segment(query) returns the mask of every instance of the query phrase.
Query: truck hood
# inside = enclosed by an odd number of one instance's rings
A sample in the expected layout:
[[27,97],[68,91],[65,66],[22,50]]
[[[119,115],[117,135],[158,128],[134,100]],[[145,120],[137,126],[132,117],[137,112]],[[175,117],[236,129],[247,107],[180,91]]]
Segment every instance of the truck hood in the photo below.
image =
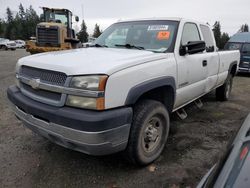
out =
[[72,50],[53,52],[38,54],[25,57],[19,60],[17,66],[17,70],[20,66],[24,65],[38,68],[51,70],[63,72],[69,75],[99,74],[105,74],[109,75],[120,70],[140,64],[166,58],[166,53],[154,53],[149,51],[141,50],[128,49],[106,48],[94,48],[84,48]]

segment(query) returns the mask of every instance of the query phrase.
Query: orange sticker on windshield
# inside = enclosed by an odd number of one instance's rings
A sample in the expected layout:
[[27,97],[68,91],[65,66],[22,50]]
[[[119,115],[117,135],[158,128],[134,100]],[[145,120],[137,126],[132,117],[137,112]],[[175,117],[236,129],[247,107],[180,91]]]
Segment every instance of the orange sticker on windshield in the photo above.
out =
[[157,35],[157,39],[160,40],[168,40],[170,37],[170,32],[168,31],[159,31]]

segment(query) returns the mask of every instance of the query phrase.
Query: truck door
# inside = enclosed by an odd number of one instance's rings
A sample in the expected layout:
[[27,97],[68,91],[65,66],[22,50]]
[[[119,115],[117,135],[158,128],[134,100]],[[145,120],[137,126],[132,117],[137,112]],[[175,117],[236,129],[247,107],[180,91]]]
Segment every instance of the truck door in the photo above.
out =
[[[180,53],[176,52],[177,68],[178,68],[177,77],[178,78],[177,85],[178,89],[177,90],[175,109],[194,99],[204,94],[207,76],[207,54],[204,52],[193,54],[187,54],[181,57]],[[200,32],[198,26],[194,23],[188,22],[183,25],[183,29],[180,43],[178,49],[182,45],[184,45],[192,41],[200,41],[202,40]]]
[[219,56],[216,50],[215,40],[211,29],[208,26],[204,25],[200,25],[201,32],[204,40],[206,44],[207,62],[207,73],[206,86],[205,91],[206,93],[213,89],[216,85],[218,77],[219,67]]

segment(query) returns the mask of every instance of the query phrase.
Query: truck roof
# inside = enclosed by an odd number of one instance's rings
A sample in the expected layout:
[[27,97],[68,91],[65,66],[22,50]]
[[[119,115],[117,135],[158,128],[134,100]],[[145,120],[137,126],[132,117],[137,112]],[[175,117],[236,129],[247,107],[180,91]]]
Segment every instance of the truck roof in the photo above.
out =
[[234,35],[230,38],[229,42],[240,43],[250,43],[250,32],[241,32],[243,33],[238,33]]
[[193,22],[199,24],[207,25],[207,26],[211,27],[210,25],[204,22],[197,21],[195,20],[189,19],[178,17],[154,17],[150,18],[146,18],[130,19],[126,19],[122,20],[122,19],[117,22],[118,23],[126,22],[139,21],[144,21],[159,20],[165,20],[176,21],[180,21]]

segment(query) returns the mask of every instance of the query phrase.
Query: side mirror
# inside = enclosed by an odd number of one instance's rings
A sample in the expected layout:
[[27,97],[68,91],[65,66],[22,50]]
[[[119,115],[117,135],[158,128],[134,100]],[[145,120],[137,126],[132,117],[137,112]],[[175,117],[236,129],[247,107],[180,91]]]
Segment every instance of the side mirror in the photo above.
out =
[[79,17],[77,16],[75,16],[75,21],[78,22],[79,21]]
[[180,55],[183,56],[187,54],[193,54],[205,51],[206,49],[206,45],[204,41],[192,41],[188,42],[186,45],[182,45],[180,48]]

